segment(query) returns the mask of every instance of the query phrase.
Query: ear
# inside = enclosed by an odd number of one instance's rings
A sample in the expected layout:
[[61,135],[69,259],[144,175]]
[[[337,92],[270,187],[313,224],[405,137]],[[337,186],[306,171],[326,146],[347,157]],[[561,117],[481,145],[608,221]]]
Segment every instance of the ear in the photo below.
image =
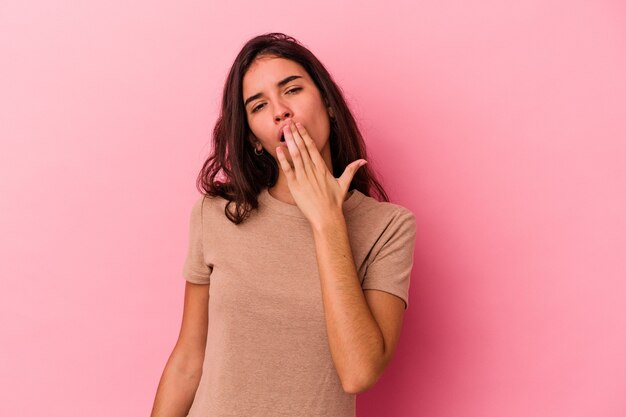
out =
[[333,118],[335,117],[332,107],[329,104],[328,100],[324,97],[324,101],[327,107],[328,111],[330,117]]
[[250,131],[248,135],[248,140],[251,145],[251,146],[255,147],[258,142],[259,144],[259,142],[255,135]]

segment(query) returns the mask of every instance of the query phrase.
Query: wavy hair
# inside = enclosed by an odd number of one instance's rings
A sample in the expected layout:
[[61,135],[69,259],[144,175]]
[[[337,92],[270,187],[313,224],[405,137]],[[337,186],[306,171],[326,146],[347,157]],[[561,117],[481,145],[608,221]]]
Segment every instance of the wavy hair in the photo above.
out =
[[[197,179],[196,187],[204,195],[224,197],[228,202],[224,213],[230,221],[236,224],[243,222],[253,209],[258,208],[258,196],[264,187],[272,187],[278,180],[280,165],[268,151],[256,156],[252,133],[248,124],[246,111],[243,102],[243,76],[256,58],[268,56],[285,58],[300,64],[307,72],[319,90],[327,105],[333,109],[334,118],[331,118],[329,138],[334,178],[339,178],[349,163],[359,159],[368,159],[365,144],[356,122],[338,86],[321,62],[305,47],[292,37],[281,33],[266,33],[250,39],[239,52],[230,70],[224,86],[220,113],[212,134],[213,150],[204,163]],[[371,188],[375,188],[380,201],[390,201],[386,193],[368,164],[358,169],[348,189],[356,189],[369,197]],[[234,214],[228,209],[231,204],[235,205]]]

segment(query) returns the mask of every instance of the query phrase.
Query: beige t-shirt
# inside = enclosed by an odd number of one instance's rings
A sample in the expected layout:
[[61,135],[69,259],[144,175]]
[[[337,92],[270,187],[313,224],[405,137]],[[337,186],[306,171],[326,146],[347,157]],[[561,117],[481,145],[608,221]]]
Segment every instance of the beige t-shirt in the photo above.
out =
[[[209,285],[209,325],[202,376],[188,417],[323,417],[355,417],[355,395],[346,393],[341,386],[329,349],[313,235],[308,221],[298,207],[276,199],[265,189],[258,195],[259,206],[241,225],[236,225],[225,217],[224,210],[227,201],[221,197],[201,196],[192,207],[189,226],[189,245],[182,276],[189,282]],[[413,213],[400,205],[378,201],[354,189],[343,205],[354,260],[362,288],[381,290],[400,297],[408,308],[408,294],[415,238],[415,218]]]

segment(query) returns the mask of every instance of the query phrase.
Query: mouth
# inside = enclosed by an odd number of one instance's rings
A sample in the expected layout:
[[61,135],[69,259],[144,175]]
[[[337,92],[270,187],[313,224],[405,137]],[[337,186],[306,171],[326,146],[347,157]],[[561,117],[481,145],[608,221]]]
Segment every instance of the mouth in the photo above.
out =
[[295,123],[293,119],[290,120],[292,121],[286,121],[280,128],[278,134],[278,140],[281,142],[286,142],[286,140],[284,134],[284,127],[288,125],[288,123]]

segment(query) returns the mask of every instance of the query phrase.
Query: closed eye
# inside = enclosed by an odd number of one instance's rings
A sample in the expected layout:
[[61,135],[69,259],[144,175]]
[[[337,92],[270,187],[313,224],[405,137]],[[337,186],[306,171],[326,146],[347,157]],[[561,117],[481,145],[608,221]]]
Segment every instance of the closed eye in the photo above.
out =
[[[299,91],[303,89],[301,87],[297,87],[287,91],[286,94],[298,92]],[[251,112],[254,113],[258,110],[260,110],[264,104],[265,103],[262,103],[254,108]]]

